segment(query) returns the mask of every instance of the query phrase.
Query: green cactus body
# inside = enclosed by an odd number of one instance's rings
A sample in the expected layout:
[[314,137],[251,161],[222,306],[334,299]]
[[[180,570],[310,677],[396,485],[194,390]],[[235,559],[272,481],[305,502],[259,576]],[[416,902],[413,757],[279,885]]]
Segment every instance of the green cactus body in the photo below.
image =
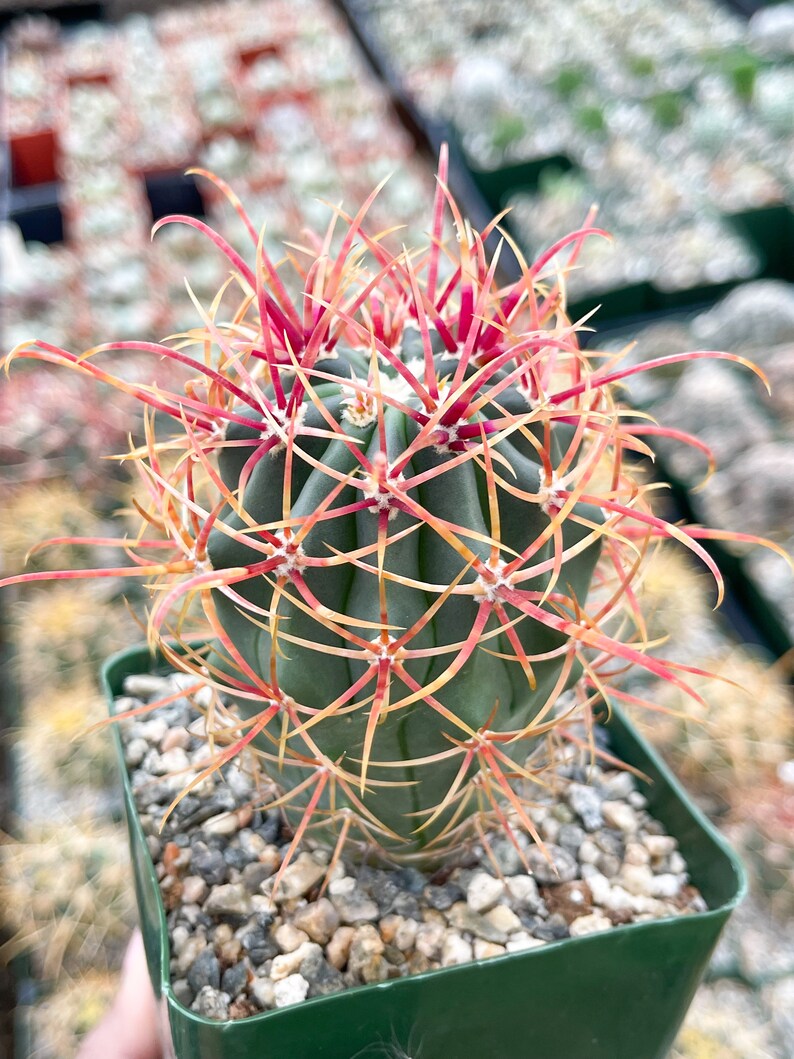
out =
[[[290,250],[283,266],[304,291],[296,303],[233,191],[216,179],[249,231],[255,250],[254,267],[199,218],[170,217],[202,231],[228,259],[235,277],[201,315],[203,326],[172,343],[114,342],[79,356],[43,341],[21,346],[6,357],[58,363],[133,396],[148,408],[143,442],[128,455],[142,470],[141,530],[116,542],[126,561],[116,568],[21,573],[0,581],[0,587],[45,578],[140,577],[152,590],[148,640],[211,697],[207,726],[214,750],[201,779],[253,744],[267,782],[262,799],[287,811],[296,828],[282,872],[308,831],[325,842],[356,840],[390,854],[432,859],[496,822],[515,840],[514,826],[536,835],[529,814],[534,777],[523,769],[529,749],[547,732],[578,742],[568,714],[555,714],[556,699],[579,678],[570,706],[589,725],[595,696],[626,697],[613,680],[633,664],[703,702],[687,680],[687,666],[653,656],[634,587],[656,540],[674,538],[699,557],[720,584],[719,571],[699,540],[712,531],[670,525],[652,510],[647,486],[623,457],[626,451],[645,451],[652,435],[686,436],[622,411],[612,385],[637,372],[704,357],[742,360],[732,355],[700,350],[621,367],[619,357],[583,348],[564,313],[564,277],[588,237],[606,234],[590,224],[551,245],[510,287],[500,286],[483,237],[468,227],[447,190],[447,157],[443,150],[427,250],[394,254],[362,226],[376,191],[340,234],[335,216],[323,240]],[[145,351],[191,373],[182,391],[133,383],[96,365],[94,353]],[[444,214],[450,209],[457,239],[444,244]],[[221,699],[236,698],[243,718],[231,721]],[[178,428],[169,438],[155,426],[164,415]],[[194,639],[210,635],[212,647],[196,651]]]
[[[426,846],[442,831],[451,813],[442,813],[431,827],[413,834],[450,789],[461,764],[457,756],[422,764],[411,763],[447,751],[466,735],[422,699],[380,717],[374,739],[363,802],[407,852]],[[220,592],[214,594],[220,622],[252,668],[269,680],[273,659],[279,689],[302,706],[319,711],[340,700],[366,674],[368,663],[327,652],[347,646],[325,616],[295,604],[286,573],[286,593],[278,598],[278,651],[264,620]],[[529,725],[559,681],[565,655],[532,663],[533,688],[505,633],[485,639],[500,623],[492,613],[461,669],[435,691],[435,698],[474,732],[488,724],[491,731],[515,731]],[[386,614],[392,640],[421,620],[446,586],[453,585],[469,563],[422,516],[394,505],[388,509],[384,571],[440,588],[435,592],[387,579],[385,586]],[[472,458],[445,470],[465,446],[440,444],[437,434],[400,467],[403,481],[428,473],[422,483],[404,494],[433,516],[455,526],[470,550],[487,565],[494,533],[490,519],[486,470]],[[384,396],[380,417],[347,411],[355,396],[349,380],[372,377],[367,361],[360,351],[346,350],[317,366],[340,379],[314,385],[314,400],[305,394],[298,417],[302,429],[328,426],[314,402],[319,401],[370,461],[376,460],[385,434],[388,465],[395,466],[419,433],[419,423],[387,400],[396,373],[380,368]],[[300,437],[300,448],[317,461],[315,466],[292,454],[289,516],[295,520],[318,509],[339,480],[331,472],[356,472],[357,456],[342,440]],[[376,625],[382,620],[377,572],[347,563],[301,570],[313,596],[332,611]],[[306,556],[351,555],[378,541],[379,500],[370,497],[370,506],[320,521],[301,542]],[[371,705],[351,710],[349,701],[310,729],[316,744],[328,758],[359,775]],[[241,497],[247,514],[259,525],[278,524],[284,517],[286,446],[281,445],[256,463]],[[417,650],[467,643],[478,615],[478,596],[452,593],[408,644]],[[550,524],[542,506],[497,488],[502,562],[527,549]],[[562,528],[563,548],[593,537],[580,553],[563,562],[559,591],[575,600],[585,599],[599,550],[597,535],[569,517]],[[517,429],[495,443],[494,452],[507,461],[521,490],[537,494],[544,472],[534,445]],[[216,529],[210,537],[209,553],[213,568],[244,566],[262,559],[239,540]],[[566,646],[568,637],[527,616],[514,629],[528,657]],[[514,416],[518,422],[526,420],[529,407],[525,393],[515,384],[499,393],[499,409],[486,404],[471,422]],[[421,689],[432,686],[445,672],[457,652],[406,660],[405,669]],[[246,581],[241,594],[263,611],[274,608],[275,572]],[[234,491],[252,448],[228,447],[219,459],[225,486]],[[327,514],[350,507],[362,497],[362,475],[358,475],[336,497]],[[572,436],[572,427],[558,424],[551,432],[555,467]],[[435,378],[447,381],[458,365],[454,357],[434,355]],[[390,681],[389,702],[393,705],[413,691],[396,673]],[[260,442],[252,427],[231,425],[226,440]],[[406,332],[402,362],[416,366],[418,335]],[[598,525],[603,519],[598,510],[579,503],[576,514]],[[375,672],[352,700],[359,703],[376,692]],[[521,584],[522,589],[542,590],[549,582],[548,573]],[[554,544],[548,541],[532,556],[533,563],[549,557]],[[458,584],[474,585],[479,574],[469,565]],[[399,379],[403,402],[420,407],[410,389]],[[367,639],[378,640],[377,629],[350,626]],[[241,519],[228,510],[224,522],[242,530]],[[308,753],[299,736],[289,742],[290,749]],[[376,779],[399,782],[399,786],[377,787]],[[281,639],[280,632],[302,640],[301,645]],[[378,767],[382,762],[404,763],[399,769]],[[492,386],[506,376],[502,368],[490,380]],[[287,788],[297,782],[285,765]],[[566,684],[579,674],[575,665]]]

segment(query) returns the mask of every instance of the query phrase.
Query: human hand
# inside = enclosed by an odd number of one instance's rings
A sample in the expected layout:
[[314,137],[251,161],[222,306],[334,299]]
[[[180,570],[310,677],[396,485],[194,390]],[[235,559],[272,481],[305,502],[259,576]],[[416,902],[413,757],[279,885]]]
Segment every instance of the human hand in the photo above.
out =
[[158,1020],[157,1009],[148,974],[141,932],[135,930],[124,958],[119,991],[108,1012],[84,1040],[78,1052],[77,1059],[164,1059],[157,1028]]

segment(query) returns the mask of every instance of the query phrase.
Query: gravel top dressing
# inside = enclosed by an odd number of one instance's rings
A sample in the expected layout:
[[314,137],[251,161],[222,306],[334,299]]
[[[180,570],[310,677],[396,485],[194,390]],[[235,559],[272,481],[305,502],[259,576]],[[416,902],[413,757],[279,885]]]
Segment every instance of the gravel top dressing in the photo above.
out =
[[[630,772],[613,769],[571,745],[559,746],[544,780],[548,786],[533,788],[531,813],[552,863],[524,832],[515,831],[523,856],[501,832],[488,835],[489,853],[481,842],[462,849],[458,862],[427,873],[412,867],[384,868],[341,859],[329,869],[331,849],[307,847],[294,855],[273,898],[273,882],[294,835],[279,811],[257,808],[264,800],[243,758],[204,779],[180,801],[160,831],[163,814],[170,803],[208,763],[212,753],[202,735],[205,720],[185,697],[143,715],[120,722],[127,767],[167,913],[173,991],[183,1005],[210,1019],[240,1018],[342,989],[531,948],[567,938],[618,928],[624,924],[705,910],[703,898],[688,881],[687,866],[673,838],[652,818]],[[181,677],[132,676],[127,679],[115,712],[124,712],[165,697],[185,686]],[[606,731],[597,728],[595,737],[606,747]]]

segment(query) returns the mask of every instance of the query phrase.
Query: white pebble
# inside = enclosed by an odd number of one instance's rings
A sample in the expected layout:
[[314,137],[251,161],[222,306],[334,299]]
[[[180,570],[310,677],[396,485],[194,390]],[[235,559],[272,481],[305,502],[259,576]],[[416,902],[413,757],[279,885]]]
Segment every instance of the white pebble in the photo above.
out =
[[199,955],[207,946],[207,940],[203,933],[199,933],[193,935],[185,941],[177,958],[177,967],[180,975],[185,975],[192,964]]
[[466,963],[472,960],[473,956],[472,945],[463,938],[460,934],[455,933],[451,933],[446,936],[442,947],[441,964],[445,967]]
[[309,983],[301,974],[293,974],[275,983],[273,993],[274,1007],[281,1008],[303,1001],[307,996],[309,989]]
[[562,825],[556,818],[549,816],[540,826],[540,833],[544,841],[552,844],[556,843],[559,836],[560,829]]
[[306,957],[318,953],[323,956],[321,947],[315,943],[307,941],[294,950],[274,957],[272,963],[270,977],[275,982],[286,980],[295,975]]
[[602,852],[591,838],[585,837],[579,847],[577,854],[577,858],[581,864],[594,864],[599,858]]
[[665,835],[644,835],[642,841],[652,859],[661,859],[672,854],[676,850],[677,844],[677,840],[671,836]]
[[618,911],[634,910],[635,906],[635,897],[620,885],[611,885],[608,893],[598,903],[609,910]]
[[160,747],[161,752],[165,753],[172,749],[179,748],[185,749],[189,746],[191,737],[185,728],[170,728],[161,742]]
[[681,854],[677,849],[669,856],[668,865],[669,871],[674,874],[681,874],[686,872],[687,867],[686,862]]
[[247,828],[239,832],[239,838],[240,848],[246,853],[254,859],[258,859],[264,850],[268,848],[264,839],[259,834]]
[[328,891],[331,896],[350,896],[356,887],[356,883],[354,878],[349,876],[344,876],[341,878],[333,879],[328,886]]
[[216,788],[216,782],[213,775],[207,775],[201,782],[196,784],[191,790],[192,795],[201,799],[207,799],[212,796]]
[[671,873],[663,873],[653,877],[650,890],[651,896],[661,899],[669,899],[679,895],[682,888],[682,877]]
[[636,814],[633,808],[624,802],[618,801],[604,801],[601,806],[602,815],[608,826],[615,828],[627,834],[633,834],[638,829],[638,822]]
[[475,938],[473,944],[474,959],[486,959],[503,954],[507,951],[505,946],[495,943],[482,940],[484,939]]
[[253,894],[251,897],[251,905],[253,912],[268,914],[272,916],[277,915],[279,910],[277,905],[269,895],[261,894]]
[[249,987],[251,993],[261,1008],[266,1009],[273,1007],[275,1002],[275,989],[274,984],[269,977],[256,977]]
[[254,782],[252,776],[241,768],[238,761],[234,766],[226,771],[225,776],[226,783],[233,794],[240,799],[245,799],[250,795],[254,787]]
[[228,883],[212,887],[204,903],[204,911],[209,915],[250,915],[252,908],[251,896],[243,885],[239,883]]
[[182,901],[188,904],[201,903],[207,895],[208,891],[208,884],[201,876],[195,875],[187,876],[183,879]]
[[273,937],[282,953],[291,953],[298,949],[300,946],[309,941],[309,937],[307,933],[290,923],[282,923],[277,927],[273,933]]
[[209,687],[203,687],[193,694],[193,700],[197,706],[203,709],[207,709],[212,705],[214,698],[214,691]]
[[662,918],[671,914],[670,906],[658,899],[650,896],[638,895],[632,897],[632,906],[635,913],[635,921],[639,921],[641,916],[655,919]]
[[166,695],[170,689],[167,679],[159,676],[147,674],[133,674],[126,677],[124,681],[124,691],[128,695],[146,700],[150,697]]
[[196,685],[197,681],[196,675],[192,673],[184,673],[176,672],[169,675],[170,686],[169,690],[174,691],[183,691]]
[[521,921],[517,915],[507,905],[497,905],[484,914],[483,918],[495,928],[505,934],[509,935],[521,930],[522,926]]
[[186,926],[182,925],[176,925],[171,932],[171,948],[174,955],[178,957],[183,950],[186,943],[191,935]]
[[168,730],[168,726],[164,719],[154,717],[139,724],[136,734],[142,738],[146,739],[150,744],[155,746],[160,744],[165,735]]
[[[119,715],[138,708],[141,704],[140,700],[130,696],[122,696],[115,699],[111,708],[113,715]],[[133,718],[127,717],[118,722],[123,732],[125,732],[127,738],[132,738],[141,723]]]
[[593,902],[598,905],[609,907],[608,903],[612,889],[610,882],[605,876],[596,870],[587,874],[586,880],[591,891]]
[[635,791],[635,781],[633,776],[628,771],[621,771],[613,774],[605,781],[604,785],[608,790],[611,797],[615,800],[626,798]]
[[626,846],[624,857],[626,863],[637,865],[647,865],[650,861],[650,854],[646,846],[638,842],[629,841]]
[[546,944],[543,940],[533,937],[527,933],[520,935],[515,935],[508,940],[505,947],[508,952],[520,952],[541,947]]
[[394,936],[393,943],[401,952],[408,952],[415,947],[418,927],[417,921],[411,918],[406,918],[397,928]]
[[323,879],[326,870],[324,866],[319,864],[309,853],[304,851],[285,869],[280,884],[279,894],[284,899],[302,897],[307,893]]
[[520,908],[535,909],[538,905],[540,898],[537,884],[532,877],[525,875],[518,875],[506,879],[507,890],[515,906]]
[[124,752],[125,762],[129,768],[134,768],[140,765],[149,750],[149,744],[144,738],[133,738],[126,744]]
[[619,878],[622,885],[629,893],[646,896],[650,895],[653,876],[651,869],[646,865],[639,865],[625,864],[621,870]]
[[475,872],[467,889],[467,903],[470,909],[476,913],[483,913],[492,910],[504,893],[504,883],[485,872]]
[[224,812],[208,819],[203,823],[202,828],[206,834],[221,836],[230,836],[236,833],[239,829],[239,821],[236,813]]
[[570,937],[579,937],[595,933],[606,931],[612,929],[612,923],[607,917],[599,913],[595,912],[588,915],[580,917],[572,921],[569,927]]
[[159,764],[163,774],[187,771],[190,767],[190,762],[187,754],[183,748],[179,747],[173,747],[160,755]]
[[418,925],[415,943],[416,951],[432,960],[439,959],[446,934],[444,925],[436,921],[432,921]]

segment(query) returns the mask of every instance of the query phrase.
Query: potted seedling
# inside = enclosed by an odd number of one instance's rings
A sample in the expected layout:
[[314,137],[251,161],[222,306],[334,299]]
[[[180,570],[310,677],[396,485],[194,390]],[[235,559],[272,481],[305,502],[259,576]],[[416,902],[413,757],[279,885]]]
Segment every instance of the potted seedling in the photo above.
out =
[[[503,289],[481,235],[472,230],[447,190],[447,155],[442,151],[428,248],[394,253],[365,224],[374,193],[353,218],[337,210],[325,236],[291,247],[278,267],[232,192],[218,179],[251,234],[250,263],[198,217],[167,217],[205,233],[231,265],[232,275],[210,307],[196,306],[198,328],[165,344],[114,342],[79,356],[41,341],[20,346],[5,358],[49,361],[136,395],[145,407],[144,431],[127,456],[141,471],[140,532],[115,542],[127,563],[108,569],[19,574],[3,583],[75,577],[134,577],[149,584],[148,645],[112,659],[104,673],[117,718],[138,740],[158,705],[173,711],[187,695],[203,715],[201,754],[188,760],[193,732],[158,730],[159,751],[135,750],[151,773],[125,781],[135,878],[153,988],[163,1001],[165,1035],[177,1057],[386,1055],[660,1057],[670,1045],[717,935],[744,884],[736,861],[619,714],[621,673],[635,665],[697,697],[684,666],[653,654],[635,595],[645,556],[662,538],[679,541],[721,578],[700,542],[710,531],[667,523],[654,512],[630,458],[664,429],[617,404],[619,380],[654,363],[622,368],[618,358],[583,349],[565,313],[564,276],[586,239],[605,235],[590,222],[523,267],[521,281]],[[130,383],[100,365],[104,353],[122,357],[135,348],[185,368],[185,392]],[[224,774],[245,797],[209,820],[199,798]],[[628,886],[666,875],[620,910],[606,866]],[[192,964],[185,954],[191,922],[213,938]],[[204,820],[200,840],[172,829],[187,805],[193,820]],[[595,862],[578,872],[568,847],[586,841]],[[659,364],[702,357],[741,358],[705,350],[664,358]],[[196,865],[219,870],[209,897]],[[256,778],[234,771],[241,754],[254,760]],[[165,666],[179,675],[169,685],[147,676]],[[550,799],[560,784],[568,793],[562,810]],[[445,212],[453,218],[455,237],[445,241]],[[611,707],[606,733],[594,724]]]

